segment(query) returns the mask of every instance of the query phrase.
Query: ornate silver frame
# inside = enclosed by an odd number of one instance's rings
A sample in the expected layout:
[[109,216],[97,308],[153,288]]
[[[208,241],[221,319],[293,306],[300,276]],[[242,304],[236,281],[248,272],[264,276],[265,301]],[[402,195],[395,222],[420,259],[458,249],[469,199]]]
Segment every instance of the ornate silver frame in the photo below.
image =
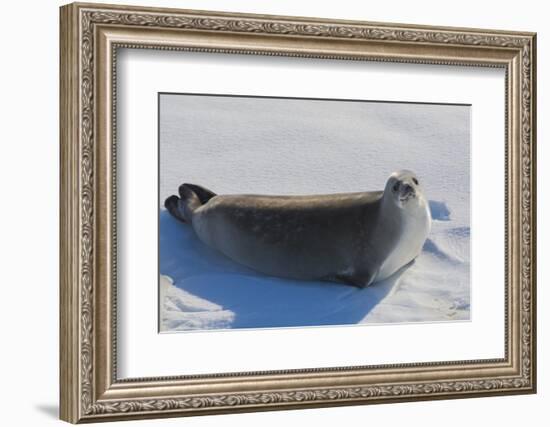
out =
[[[61,137],[60,348],[61,419],[74,423],[82,422],[296,408],[527,393],[536,392],[535,290],[536,272],[535,68],[536,36],[531,33],[360,22],[91,4],[73,4],[61,7],[60,133]],[[505,357],[501,359],[394,365],[342,367],[320,369],[238,373],[169,378],[116,379],[116,219],[114,178],[116,163],[114,152],[116,85],[115,63],[117,47],[182,50],[360,60],[501,67],[506,70],[506,185],[506,291]]]

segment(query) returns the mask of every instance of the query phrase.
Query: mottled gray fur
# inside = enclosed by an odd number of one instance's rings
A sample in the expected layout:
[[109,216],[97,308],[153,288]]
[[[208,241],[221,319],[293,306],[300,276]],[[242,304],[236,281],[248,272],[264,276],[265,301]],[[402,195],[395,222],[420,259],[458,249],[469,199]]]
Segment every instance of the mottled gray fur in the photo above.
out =
[[[391,176],[384,191],[304,196],[226,195],[217,195],[211,191],[193,184],[184,184],[179,188],[180,197],[172,196],[166,200],[165,206],[173,216],[191,225],[200,239],[209,246],[218,250],[233,260],[265,274],[293,279],[338,281],[362,287],[385,278],[416,257],[427,235],[427,230],[413,231],[407,239],[405,250],[399,251],[399,245],[403,243],[403,228],[409,228],[411,204],[420,202],[419,209],[414,207],[413,217],[418,218],[412,227],[424,227],[427,204],[418,186],[413,181],[414,174],[408,171],[400,171]],[[390,256],[402,252],[398,259],[389,260]]]

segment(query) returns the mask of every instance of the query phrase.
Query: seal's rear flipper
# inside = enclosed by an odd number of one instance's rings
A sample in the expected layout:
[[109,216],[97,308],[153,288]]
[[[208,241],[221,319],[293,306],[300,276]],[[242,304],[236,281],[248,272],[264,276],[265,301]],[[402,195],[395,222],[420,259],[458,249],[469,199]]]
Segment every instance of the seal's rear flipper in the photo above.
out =
[[167,198],[164,204],[169,213],[179,220],[191,224],[194,211],[202,205],[202,204],[198,196],[190,189],[183,185],[179,187],[180,197],[173,195]]
[[186,187],[192,190],[197,196],[202,204],[206,204],[210,199],[217,195],[210,190],[198,185],[187,183],[180,185],[180,197],[185,198],[182,194],[182,187]]
[[187,222],[181,210],[180,209],[180,205],[181,201],[179,197],[175,195],[172,195],[165,200],[164,205],[168,212],[177,219],[183,222]]

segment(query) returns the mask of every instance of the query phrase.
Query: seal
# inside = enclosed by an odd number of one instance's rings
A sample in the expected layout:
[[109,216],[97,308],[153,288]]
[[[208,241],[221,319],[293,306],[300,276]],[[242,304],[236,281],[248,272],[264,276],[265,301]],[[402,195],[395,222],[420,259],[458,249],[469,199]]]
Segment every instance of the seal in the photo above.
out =
[[415,174],[407,169],[392,173],[382,191],[300,196],[241,195],[219,195],[199,185],[183,183],[179,188],[179,197],[174,195],[166,199],[165,206],[174,217],[191,225],[201,241],[237,262],[268,275],[301,280],[318,280],[342,282],[363,288],[387,278],[416,258],[421,251],[431,227],[431,217],[428,203]]

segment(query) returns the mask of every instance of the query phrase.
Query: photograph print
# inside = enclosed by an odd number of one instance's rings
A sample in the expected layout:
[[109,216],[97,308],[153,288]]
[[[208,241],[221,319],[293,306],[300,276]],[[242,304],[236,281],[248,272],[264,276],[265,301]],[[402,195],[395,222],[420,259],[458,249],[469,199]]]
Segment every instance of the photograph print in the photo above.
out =
[[373,100],[297,98],[185,93],[158,93],[159,138],[159,332],[220,330],[243,328],[275,328],[462,321],[470,321],[470,105],[391,102]]

